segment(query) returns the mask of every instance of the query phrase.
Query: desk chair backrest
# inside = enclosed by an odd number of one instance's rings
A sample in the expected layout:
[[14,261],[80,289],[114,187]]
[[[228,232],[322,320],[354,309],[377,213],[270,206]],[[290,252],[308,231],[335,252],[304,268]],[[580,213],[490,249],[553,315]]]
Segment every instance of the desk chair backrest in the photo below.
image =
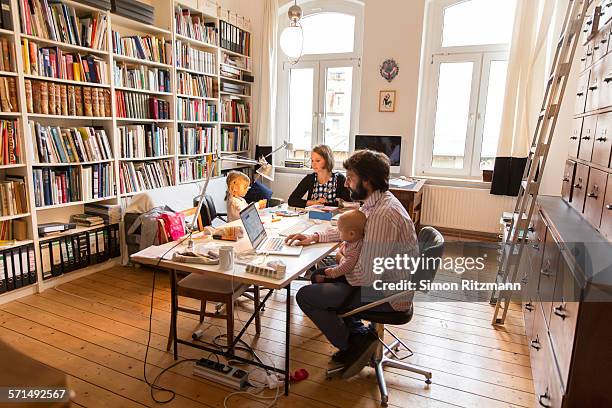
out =
[[417,282],[417,288],[418,286],[418,282],[425,281],[433,281],[436,275],[444,250],[444,238],[441,233],[434,228],[428,226],[422,228],[418,235],[419,252],[422,258],[422,261],[412,278],[412,282]]
[[[206,193],[200,212],[201,220],[203,226],[211,226],[213,221],[221,214],[218,214],[212,196]],[[198,197],[195,197],[193,201],[194,207],[198,207]]]

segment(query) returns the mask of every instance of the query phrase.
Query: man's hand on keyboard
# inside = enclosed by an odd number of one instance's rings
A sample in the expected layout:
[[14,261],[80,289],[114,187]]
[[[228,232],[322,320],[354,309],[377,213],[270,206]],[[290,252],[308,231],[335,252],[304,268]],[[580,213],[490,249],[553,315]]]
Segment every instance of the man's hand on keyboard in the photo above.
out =
[[285,240],[286,245],[296,245],[305,246],[313,244],[318,242],[319,238],[318,234],[309,235],[299,234],[291,234]]

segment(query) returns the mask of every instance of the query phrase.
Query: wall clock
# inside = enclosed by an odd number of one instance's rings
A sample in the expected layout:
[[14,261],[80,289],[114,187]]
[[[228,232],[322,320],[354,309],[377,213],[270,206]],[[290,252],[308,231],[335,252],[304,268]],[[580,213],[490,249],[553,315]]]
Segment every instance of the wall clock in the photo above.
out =
[[394,59],[391,58],[384,61],[380,67],[380,73],[383,78],[390,82],[398,75],[399,71],[399,67]]

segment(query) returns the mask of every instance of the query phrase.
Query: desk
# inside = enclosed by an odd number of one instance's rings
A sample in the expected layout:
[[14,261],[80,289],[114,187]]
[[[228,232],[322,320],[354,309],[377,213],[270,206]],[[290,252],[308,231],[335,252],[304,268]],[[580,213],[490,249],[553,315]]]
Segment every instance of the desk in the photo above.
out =
[[[300,256],[286,256],[270,255],[270,259],[282,259],[287,265],[285,277],[281,279],[275,279],[247,273],[245,265],[235,263],[233,270],[227,271],[220,270],[218,265],[207,265],[180,263],[171,260],[173,253],[185,249],[187,242],[186,238],[181,244],[177,245],[177,241],[146,249],[131,256],[133,262],[141,264],[161,267],[170,270],[171,296],[171,308],[175,311],[178,305],[176,271],[195,273],[241,283],[260,286],[269,290],[259,307],[247,321],[234,341],[229,347],[227,352],[221,351],[188,341],[177,339],[176,333],[177,327],[175,319],[176,314],[172,312],[175,343],[174,344],[174,360],[178,359],[178,343],[204,350],[231,359],[237,360],[285,375],[285,395],[288,395],[289,383],[291,296],[291,282],[329,254],[337,247],[340,243],[321,243],[305,247]],[[285,368],[281,369],[266,365],[258,361],[250,360],[234,355],[233,350],[239,340],[274,291],[280,289],[286,289],[286,325]],[[284,218],[280,221],[272,223],[270,216],[261,216],[269,236],[274,236],[284,229],[299,221],[298,217]],[[209,241],[222,245],[229,245],[234,246],[236,252],[248,250],[252,247],[246,235],[236,242],[220,241],[215,240]],[[326,228],[330,223],[325,223],[310,229]],[[242,221],[238,220],[226,225],[242,225]],[[161,261],[159,257],[168,251]]]
[[389,191],[400,201],[409,214],[414,224],[416,232],[418,232],[420,228],[421,209],[422,197],[422,188],[426,181],[425,179],[414,179],[417,184],[405,187],[394,187],[390,185]]

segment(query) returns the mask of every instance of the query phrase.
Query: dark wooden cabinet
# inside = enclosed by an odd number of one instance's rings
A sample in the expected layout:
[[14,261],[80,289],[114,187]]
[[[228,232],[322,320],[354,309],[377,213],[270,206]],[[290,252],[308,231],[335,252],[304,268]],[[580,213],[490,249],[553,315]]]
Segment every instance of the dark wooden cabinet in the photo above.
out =
[[571,204],[578,212],[582,213],[584,206],[586,194],[586,190],[588,186],[589,166],[582,164],[577,164],[576,169],[574,181],[572,188],[572,199]]
[[581,160],[590,161],[592,156],[593,146],[596,133],[597,120],[597,116],[589,116],[584,118],[584,122],[582,128],[580,144],[579,152],[578,156]]
[[583,118],[578,118],[573,120],[573,126],[570,135],[569,139],[568,152],[568,156],[575,158],[578,157],[579,147],[581,136],[583,122]]
[[575,176],[576,166],[576,162],[572,160],[567,160],[565,166],[564,173],[562,181],[562,196],[568,203],[572,201],[573,185]]
[[606,191],[602,213],[602,218],[600,228],[601,233],[607,238],[612,241],[612,174],[608,176]]
[[603,114],[598,117],[595,137],[593,143],[591,161],[594,163],[603,167],[608,167],[610,163],[610,156],[612,149],[612,112]]
[[584,215],[587,221],[596,228],[600,227],[602,213],[606,187],[607,177],[607,173],[604,172],[595,168],[590,168],[589,180],[587,185],[584,211]]
[[421,206],[423,195],[423,187],[425,183],[425,179],[416,179],[416,184],[409,187],[395,187],[391,186],[389,190],[402,204],[410,216],[415,226],[417,232],[420,230]]

